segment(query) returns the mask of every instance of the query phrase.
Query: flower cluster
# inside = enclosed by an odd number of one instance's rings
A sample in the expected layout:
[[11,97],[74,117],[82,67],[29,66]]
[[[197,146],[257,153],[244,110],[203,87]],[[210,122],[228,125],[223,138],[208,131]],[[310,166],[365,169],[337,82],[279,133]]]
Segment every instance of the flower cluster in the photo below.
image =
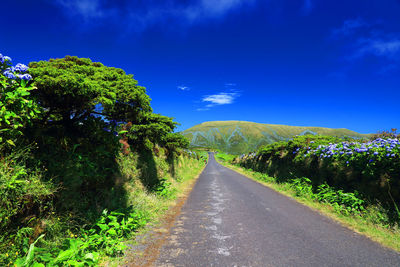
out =
[[352,160],[358,157],[367,157],[370,163],[376,160],[379,160],[383,158],[392,158],[399,157],[400,153],[400,143],[399,139],[395,138],[391,138],[385,139],[379,138],[372,141],[364,143],[356,142],[349,142],[331,143],[328,145],[320,145],[315,149],[311,149],[310,147],[298,148],[293,151],[293,154],[300,154],[300,156],[307,157],[311,155],[316,155],[323,159],[328,158],[345,159],[347,164],[351,160]]
[[13,65],[12,67],[12,60],[10,57],[1,55],[0,53],[0,70],[3,75],[9,79],[14,80],[18,79],[26,81],[30,81],[33,77],[25,72],[29,69],[26,65],[19,63],[14,67]]

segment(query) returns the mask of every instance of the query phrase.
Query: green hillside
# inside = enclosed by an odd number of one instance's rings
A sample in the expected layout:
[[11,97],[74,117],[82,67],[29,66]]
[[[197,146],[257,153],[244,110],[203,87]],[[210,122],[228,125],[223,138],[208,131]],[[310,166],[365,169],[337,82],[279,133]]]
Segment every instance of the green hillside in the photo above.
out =
[[346,129],[335,129],[319,127],[312,127],[294,126],[266,124],[242,121],[212,121],[210,122],[205,122],[183,131],[182,134],[189,138],[191,147],[204,147],[216,149],[229,153],[236,154],[244,153],[256,150],[260,146],[274,142],[291,139],[295,135],[315,134],[334,136],[345,136],[357,138],[364,138],[369,136]]

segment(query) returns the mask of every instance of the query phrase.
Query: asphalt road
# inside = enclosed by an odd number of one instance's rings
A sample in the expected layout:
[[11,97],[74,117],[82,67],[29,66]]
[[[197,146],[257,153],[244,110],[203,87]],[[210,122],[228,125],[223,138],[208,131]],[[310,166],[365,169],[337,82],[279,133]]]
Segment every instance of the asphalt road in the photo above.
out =
[[352,231],[298,203],[217,163],[211,154],[209,163],[199,178],[171,231],[169,236],[160,253],[156,266],[400,266],[400,254],[385,248],[361,235],[357,234]]

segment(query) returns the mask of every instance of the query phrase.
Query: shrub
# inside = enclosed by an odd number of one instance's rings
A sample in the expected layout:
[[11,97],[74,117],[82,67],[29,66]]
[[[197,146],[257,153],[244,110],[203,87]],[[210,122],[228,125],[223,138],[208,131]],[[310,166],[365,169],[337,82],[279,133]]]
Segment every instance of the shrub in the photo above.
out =
[[30,97],[31,91],[36,88],[31,81],[32,77],[26,73],[28,67],[20,63],[13,67],[11,63],[11,58],[0,54],[0,143],[5,143],[6,145],[2,146],[3,150],[15,145],[16,138],[22,135],[22,128],[31,123],[32,119],[35,119],[40,112],[39,106]]

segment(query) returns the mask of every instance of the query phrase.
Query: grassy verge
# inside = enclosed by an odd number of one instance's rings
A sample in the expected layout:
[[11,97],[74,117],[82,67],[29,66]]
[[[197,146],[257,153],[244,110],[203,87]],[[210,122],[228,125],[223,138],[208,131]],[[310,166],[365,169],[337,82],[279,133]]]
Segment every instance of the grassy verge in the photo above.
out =
[[[197,154],[201,154],[200,159],[196,159],[189,157],[178,157],[177,159],[174,177],[168,177],[165,179],[168,189],[163,191],[162,190],[155,194],[144,190],[140,182],[136,178],[136,184],[132,187],[126,189],[132,193],[130,201],[136,208],[147,212],[147,222],[146,226],[139,229],[128,238],[121,240],[124,244],[126,249],[126,253],[120,255],[120,257],[103,257],[101,264],[103,266],[119,266],[125,264],[132,264],[133,260],[137,261],[138,254],[143,254],[142,250],[135,251],[139,241],[141,247],[146,246],[146,233],[160,227],[163,222],[170,214],[174,209],[189,192],[193,185],[205,166],[205,160],[208,156],[206,152],[197,151]],[[162,173],[163,160],[157,160],[158,170]],[[172,175],[168,171],[167,176]],[[141,240],[136,240],[137,236]],[[160,198],[160,192],[162,192]]]
[[[95,203],[93,208],[98,210],[99,214],[94,221],[85,220],[80,216],[71,212],[60,213],[53,208],[39,217],[31,217],[26,227],[20,228],[10,226],[8,232],[0,233],[0,240],[4,242],[0,247],[0,259],[6,267],[11,265],[22,266],[96,266],[122,256],[127,248],[126,241],[134,239],[138,232],[146,225],[156,221],[164,215],[169,206],[173,205],[174,201],[204,168],[207,155],[205,152],[193,153],[188,151],[177,154],[172,154],[163,149],[157,151],[139,154],[121,155],[115,160],[118,170],[112,178],[114,182],[111,188],[106,188],[98,191],[98,197],[106,199],[108,209]],[[9,188],[20,187],[19,191],[5,191],[13,194],[30,195],[33,203],[46,200],[45,196],[33,194],[35,190],[31,189],[31,183],[23,184],[21,179],[28,175],[16,168],[6,167],[0,170],[6,173],[8,178],[18,177],[13,173],[8,174],[8,170],[18,171],[22,176],[15,181],[19,182]],[[30,181],[39,181],[39,176],[30,177]],[[47,185],[39,182],[34,185],[41,188]]]
[[277,183],[275,179],[265,174],[247,169],[231,164],[227,155],[219,154],[216,157],[218,162],[225,166],[238,172],[249,178],[273,189],[276,191],[294,199],[299,202],[337,221],[343,225],[359,233],[364,235],[386,247],[393,249],[400,252],[400,230],[398,226],[390,226],[381,222],[384,216],[381,206],[371,205],[360,211],[354,211],[350,212],[334,203],[328,203],[323,200],[319,200],[312,196],[312,195],[306,186],[300,186],[298,182],[294,183],[287,182],[281,183]]

